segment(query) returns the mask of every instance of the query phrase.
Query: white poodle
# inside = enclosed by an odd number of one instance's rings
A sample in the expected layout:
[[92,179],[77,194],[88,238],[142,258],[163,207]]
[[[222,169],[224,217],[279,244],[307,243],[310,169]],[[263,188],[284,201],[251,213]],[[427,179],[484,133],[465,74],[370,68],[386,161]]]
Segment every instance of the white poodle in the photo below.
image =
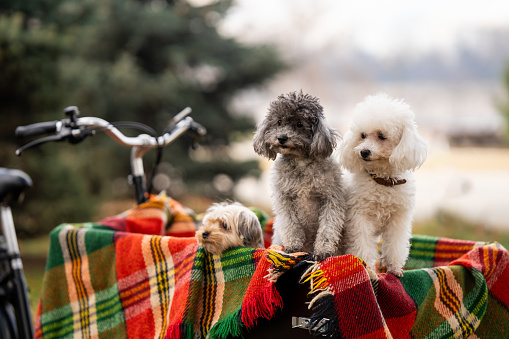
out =
[[403,276],[403,268],[409,253],[412,222],[415,204],[415,181],[411,172],[420,166],[427,158],[427,145],[419,135],[410,106],[401,100],[393,99],[384,93],[369,96],[357,105],[349,130],[345,135],[340,148],[341,163],[351,174],[345,178],[348,189],[348,213],[343,242],[345,252],[361,258],[372,268],[380,256],[376,247],[381,235],[383,241],[381,245],[381,265],[386,266],[387,271],[400,277]]

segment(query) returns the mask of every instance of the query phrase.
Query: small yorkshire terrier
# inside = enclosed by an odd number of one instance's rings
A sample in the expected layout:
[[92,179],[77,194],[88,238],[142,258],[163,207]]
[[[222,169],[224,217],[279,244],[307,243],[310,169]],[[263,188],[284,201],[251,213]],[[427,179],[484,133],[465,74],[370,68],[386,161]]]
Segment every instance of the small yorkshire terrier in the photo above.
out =
[[206,251],[211,254],[220,254],[226,250],[233,247],[243,247],[264,248],[261,224],[255,213],[248,208],[237,202],[229,203],[223,202],[214,204],[207,210],[202,222],[202,227],[195,233],[199,244],[203,246]]

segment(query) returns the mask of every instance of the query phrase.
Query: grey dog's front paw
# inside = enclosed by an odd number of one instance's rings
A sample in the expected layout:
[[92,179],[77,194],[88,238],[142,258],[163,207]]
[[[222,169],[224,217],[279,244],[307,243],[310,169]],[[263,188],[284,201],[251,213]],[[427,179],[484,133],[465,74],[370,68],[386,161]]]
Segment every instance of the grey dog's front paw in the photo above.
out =
[[334,256],[333,254],[327,253],[316,253],[318,254],[313,254],[313,256],[314,260],[318,261],[322,261],[330,257]]
[[289,247],[284,246],[283,249],[284,252],[289,254],[293,253],[302,252],[302,249],[300,248],[288,246]]

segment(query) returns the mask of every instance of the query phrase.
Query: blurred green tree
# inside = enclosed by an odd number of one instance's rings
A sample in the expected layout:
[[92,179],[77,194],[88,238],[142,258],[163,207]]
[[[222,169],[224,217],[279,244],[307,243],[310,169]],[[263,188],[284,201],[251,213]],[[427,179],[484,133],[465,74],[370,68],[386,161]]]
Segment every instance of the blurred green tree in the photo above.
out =
[[[96,136],[78,146],[66,145],[46,145],[19,158],[13,156],[17,143],[13,132],[16,126],[42,121],[62,119],[62,108],[71,105],[79,106],[82,116],[97,116],[110,121],[132,120],[144,123],[161,132],[172,115],[189,105],[193,110],[192,117],[207,128],[208,138],[203,153],[209,156],[189,158],[190,140],[183,138],[166,150],[164,161],[171,163],[167,172],[186,182],[194,192],[219,197],[232,197],[231,186],[225,189],[209,184],[220,174],[234,181],[246,175],[258,173],[256,161],[236,163],[229,156],[228,147],[235,138],[248,135],[254,128],[254,121],[244,112],[233,112],[229,106],[231,99],[240,91],[262,85],[286,66],[271,46],[246,46],[233,39],[223,37],[218,32],[218,25],[232,5],[232,1],[220,1],[197,8],[185,1],[143,0],[54,0],[32,1],[5,0],[0,5],[0,109],[5,120],[0,126],[0,153],[1,165],[25,169],[33,178],[35,184],[24,207],[24,219],[19,221],[27,232],[45,232],[59,223],[89,220],[98,203],[111,198],[114,178],[125,178],[129,172],[128,150],[103,137]],[[154,155],[148,153],[146,162],[149,166]],[[183,192],[181,188],[169,193],[177,196]]]

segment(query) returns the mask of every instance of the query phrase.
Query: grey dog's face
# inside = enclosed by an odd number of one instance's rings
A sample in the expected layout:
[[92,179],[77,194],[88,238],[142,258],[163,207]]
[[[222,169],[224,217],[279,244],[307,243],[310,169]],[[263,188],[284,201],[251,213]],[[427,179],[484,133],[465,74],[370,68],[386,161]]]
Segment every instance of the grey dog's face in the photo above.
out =
[[305,156],[309,153],[310,147],[313,137],[313,123],[307,119],[303,118],[297,112],[294,114],[289,114],[281,116],[274,116],[269,123],[272,123],[273,128],[267,131],[266,138],[272,150],[277,153],[299,156]]
[[327,125],[323,113],[323,109],[319,102],[318,98],[303,93],[292,92],[285,95],[280,95],[277,100],[271,102],[268,113],[263,121],[258,125],[257,130],[253,138],[253,147],[257,153],[270,159],[274,160],[278,154],[309,158],[322,158],[329,157],[336,146],[336,139],[340,137],[339,133]]

